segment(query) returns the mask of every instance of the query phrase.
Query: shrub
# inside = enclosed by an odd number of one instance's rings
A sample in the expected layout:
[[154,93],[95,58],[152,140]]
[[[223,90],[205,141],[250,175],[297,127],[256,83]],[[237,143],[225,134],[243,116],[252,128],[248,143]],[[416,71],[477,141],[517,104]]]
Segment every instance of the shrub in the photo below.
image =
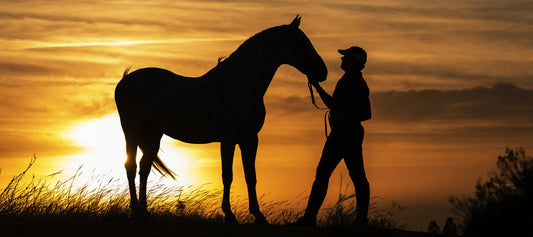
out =
[[460,197],[450,196],[449,201],[453,207],[454,212],[458,215],[463,218],[464,234],[470,236],[532,236],[533,214],[532,196],[533,192],[533,158],[530,156],[526,156],[525,150],[521,148],[514,150],[507,148],[504,156],[498,156],[497,169],[488,173],[488,181],[483,182],[478,180],[475,193],[473,197],[464,196]]

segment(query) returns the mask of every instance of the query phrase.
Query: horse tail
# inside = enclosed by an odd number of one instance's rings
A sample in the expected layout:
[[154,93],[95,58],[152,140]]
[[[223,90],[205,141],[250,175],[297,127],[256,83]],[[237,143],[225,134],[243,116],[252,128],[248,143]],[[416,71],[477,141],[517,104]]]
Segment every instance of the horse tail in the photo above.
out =
[[165,165],[159,157],[160,156],[156,156],[152,163],[152,167],[157,171],[164,176],[167,175],[169,175],[172,179],[176,180],[176,177],[177,175]]

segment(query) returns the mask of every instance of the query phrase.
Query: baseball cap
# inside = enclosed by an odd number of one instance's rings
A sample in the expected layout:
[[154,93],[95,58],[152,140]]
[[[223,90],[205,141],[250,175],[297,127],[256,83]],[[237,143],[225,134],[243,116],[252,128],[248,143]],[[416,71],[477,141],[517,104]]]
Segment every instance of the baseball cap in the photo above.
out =
[[347,49],[339,49],[338,52],[343,55],[351,57],[357,61],[363,64],[365,64],[367,60],[367,56],[366,51],[361,48],[357,46],[353,46]]

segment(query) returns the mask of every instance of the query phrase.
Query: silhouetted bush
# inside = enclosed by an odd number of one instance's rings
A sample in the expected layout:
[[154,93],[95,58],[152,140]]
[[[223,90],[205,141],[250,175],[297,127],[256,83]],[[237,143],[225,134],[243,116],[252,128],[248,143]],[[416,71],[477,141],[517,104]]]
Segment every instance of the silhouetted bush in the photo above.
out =
[[488,173],[488,181],[482,182],[480,178],[477,183],[474,197],[459,197],[451,196],[449,200],[456,214],[463,218],[464,235],[471,236],[533,236],[533,192],[533,158],[530,156],[526,156],[525,150],[521,148],[514,150],[507,148],[505,156],[498,156],[497,169]]
[[432,221],[431,221],[428,227],[427,233],[428,231],[428,233],[436,235],[436,234],[440,234],[440,229],[436,221],[434,220]]
[[452,217],[448,217],[443,228],[443,234],[449,236],[453,236],[457,235],[457,226],[454,222],[453,218]]

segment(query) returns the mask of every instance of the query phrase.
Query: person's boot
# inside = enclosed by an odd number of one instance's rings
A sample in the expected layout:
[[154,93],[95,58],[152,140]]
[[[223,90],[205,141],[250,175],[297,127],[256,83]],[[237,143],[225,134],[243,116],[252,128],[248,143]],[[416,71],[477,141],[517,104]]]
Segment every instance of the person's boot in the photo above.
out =
[[368,226],[368,209],[359,209],[359,208],[356,210],[357,214],[356,221],[356,225],[364,227]]

